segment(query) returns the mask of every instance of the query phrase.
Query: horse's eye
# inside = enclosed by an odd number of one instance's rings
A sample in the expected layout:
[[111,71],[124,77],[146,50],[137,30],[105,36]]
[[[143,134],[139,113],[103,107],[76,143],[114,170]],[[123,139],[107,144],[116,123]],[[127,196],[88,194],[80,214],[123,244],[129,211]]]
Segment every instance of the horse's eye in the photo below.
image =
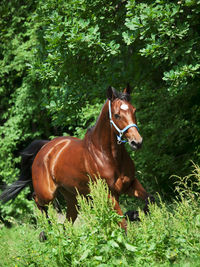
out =
[[114,116],[116,119],[120,119],[120,115],[118,114],[114,114]]

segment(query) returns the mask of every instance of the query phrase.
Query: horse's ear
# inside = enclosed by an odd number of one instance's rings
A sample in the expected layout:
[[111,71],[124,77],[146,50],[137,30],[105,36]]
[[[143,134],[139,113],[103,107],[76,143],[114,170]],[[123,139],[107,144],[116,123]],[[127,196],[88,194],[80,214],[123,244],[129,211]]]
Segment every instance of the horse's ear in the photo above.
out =
[[123,92],[124,93],[125,93],[129,95],[131,94],[131,88],[129,82]]
[[114,89],[116,88],[114,88],[110,86],[109,86],[107,90],[107,98],[112,101],[116,98],[117,98],[118,95],[116,90]]

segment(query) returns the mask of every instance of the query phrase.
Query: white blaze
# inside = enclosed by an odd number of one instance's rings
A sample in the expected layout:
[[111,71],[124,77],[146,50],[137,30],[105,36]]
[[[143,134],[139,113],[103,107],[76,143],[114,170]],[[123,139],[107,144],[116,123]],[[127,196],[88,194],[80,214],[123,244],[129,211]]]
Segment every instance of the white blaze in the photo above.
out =
[[128,105],[124,104],[122,104],[120,108],[124,110],[127,110],[128,109]]

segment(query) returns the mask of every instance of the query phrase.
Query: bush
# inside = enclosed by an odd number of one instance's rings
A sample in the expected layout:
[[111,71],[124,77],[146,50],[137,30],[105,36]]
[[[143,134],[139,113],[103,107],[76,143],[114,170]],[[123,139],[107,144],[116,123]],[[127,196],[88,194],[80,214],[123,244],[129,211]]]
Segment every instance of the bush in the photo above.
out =
[[[108,189],[104,182],[100,179],[94,184],[90,183],[91,194],[88,200],[79,195],[78,197],[79,213],[79,220],[73,226],[71,222],[65,221],[64,224],[58,222],[58,218],[54,209],[50,205],[49,212],[50,224],[44,215],[36,211],[38,223],[36,229],[27,224],[15,227],[13,230],[0,229],[0,235],[2,241],[0,247],[2,254],[0,262],[9,262],[8,267],[15,262],[15,266],[110,266],[171,266],[173,263],[176,266],[198,266],[200,249],[200,168],[195,166],[193,174],[184,178],[180,178],[179,189],[179,199],[174,200],[173,204],[167,205],[160,199],[159,203],[150,206],[150,214],[146,216],[140,210],[140,222],[128,223],[128,229],[127,234],[117,225],[121,218],[112,208],[112,204],[108,196]],[[47,239],[44,243],[40,243],[38,237],[40,231],[46,231]],[[6,250],[4,244],[4,240],[9,240],[9,245]]]
[[151,265],[156,263],[160,265],[162,264],[181,263],[185,258],[185,262],[189,262],[199,256],[200,248],[200,172],[200,168],[194,165],[194,170],[192,174],[185,177],[184,178],[178,177],[179,182],[176,182],[177,187],[176,188],[179,194],[173,204],[167,206],[160,198],[158,205],[150,205],[150,215],[145,216],[143,212],[140,213],[141,223],[138,224],[136,228],[134,224],[129,224],[128,237],[129,242],[134,244],[137,248],[135,262],[138,266],[145,264]]

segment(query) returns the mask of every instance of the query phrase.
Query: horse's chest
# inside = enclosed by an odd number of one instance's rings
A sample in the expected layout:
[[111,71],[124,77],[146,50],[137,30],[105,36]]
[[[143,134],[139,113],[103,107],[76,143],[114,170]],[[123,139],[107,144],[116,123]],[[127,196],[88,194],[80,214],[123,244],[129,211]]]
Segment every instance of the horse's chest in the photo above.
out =
[[125,193],[128,189],[130,186],[131,182],[131,178],[128,173],[124,174],[119,170],[123,169],[119,162],[102,155],[102,154],[97,155],[93,156],[91,161],[91,157],[88,157],[85,164],[87,172],[91,177],[95,176],[99,176],[104,179],[105,179],[111,191],[116,192],[119,194]]
[[86,173],[92,176],[99,176],[103,178],[104,177],[113,177],[114,175],[114,170],[113,165],[109,158],[106,157],[101,154],[103,153],[98,153],[94,154],[89,154],[84,158],[85,162],[85,165]]
[[113,188],[118,194],[122,194],[126,192],[129,188],[131,184],[131,178],[127,176],[122,176],[118,178],[115,182],[113,186]]

